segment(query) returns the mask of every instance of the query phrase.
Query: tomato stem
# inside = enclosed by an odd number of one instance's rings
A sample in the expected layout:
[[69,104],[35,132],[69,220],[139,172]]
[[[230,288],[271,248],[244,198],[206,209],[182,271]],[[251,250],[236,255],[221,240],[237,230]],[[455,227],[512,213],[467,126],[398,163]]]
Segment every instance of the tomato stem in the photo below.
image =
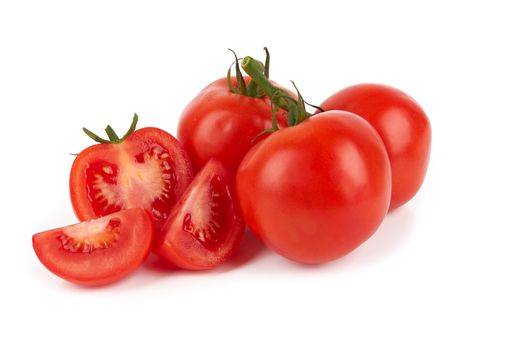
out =
[[[231,64],[227,72],[227,81],[231,92],[237,94],[257,98],[261,98],[267,95],[265,92],[258,84],[253,78],[246,86],[246,82],[239,65],[240,60],[232,49],[228,49],[233,53],[235,57],[235,61]],[[264,50],[266,56],[264,64],[257,60],[252,59],[253,61],[253,65],[259,70],[264,73],[264,77],[269,78],[270,56],[269,51],[265,46]],[[231,79],[232,69],[235,65],[235,72],[237,83],[237,87],[235,87]]]
[[[291,126],[301,123],[312,115],[306,111],[305,105],[313,106],[306,102],[305,102],[297,87],[293,81],[292,82],[298,96],[297,100],[293,97],[285,90],[274,85],[269,79],[266,70],[266,64],[263,71],[254,59],[248,56],[241,61],[241,66],[244,70],[257,84],[276,106],[286,111],[288,115],[288,125]],[[269,61],[269,53],[267,58]],[[315,105],[314,108],[318,108]]]
[[[261,67],[260,62],[256,60],[249,56],[247,56],[242,60],[241,65],[243,69],[262,90],[268,97],[277,96],[277,94],[290,96],[287,92],[274,86],[266,76],[265,67]],[[274,101],[279,107],[288,111],[289,109],[289,105],[285,99],[279,99]]]

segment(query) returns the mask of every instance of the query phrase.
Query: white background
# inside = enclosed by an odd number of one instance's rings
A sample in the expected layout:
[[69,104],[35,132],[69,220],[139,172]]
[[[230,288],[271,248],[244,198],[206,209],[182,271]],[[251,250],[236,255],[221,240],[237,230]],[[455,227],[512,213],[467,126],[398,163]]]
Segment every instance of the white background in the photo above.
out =
[[[327,1],[312,2],[252,1],[110,2],[0,1],[1,234],[0,343],[1,349],[107,349],[111,348],[302,349],[523,349],[525,345],[525,256],[524,199],[525,23],[518,1],[427,2]],[[108,287],[92,289],[74,286],[55,277],[40,265],[31,247],[31,234],[76,222],[69,202],[68,177],[73,154],[92,143],[81,131],[82,125],[101,132],[109,121],[119,131],[126,129],[135,111],[142,117],[139,126],[157,126],[176,134],[178,116],[188,101],[205,85],[224,75],[233,58],[226,48],[261,58],[266,44],[273,54],[272,78],[286,85],[293,78],[311,102],[318,103],[341,87],[361,82],[379,82],[394,85],[415,97],[428,113],[433,127],[433,147],[427,179],[420,193],[406,206],[388,216],[377,233],[350,256],[319,267],[305,267],[290,262],[265,249],[253,238],[247,237],[238,256],[230,263],[214,271],[202,273],[169,271],[152,258],[129,278]]]

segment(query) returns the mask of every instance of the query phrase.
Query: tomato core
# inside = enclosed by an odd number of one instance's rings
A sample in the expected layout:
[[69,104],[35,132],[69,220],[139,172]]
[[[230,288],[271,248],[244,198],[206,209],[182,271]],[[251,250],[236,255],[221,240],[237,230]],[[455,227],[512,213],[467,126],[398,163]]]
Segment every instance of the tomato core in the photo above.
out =
[[172,170],[175,166],[166,149],[157,145],[147,151],[132,155],[125,152],[119,152],[118,165],[107,161],[98,161],[90,164],[86,170],[87,179],[86,183],[88,196],[97,215],[102,216],[124,209],[139,207],[149,209],[155,219],[165,220],[169,214],[169,210],[175,203],[175,199],[169,195],[173,188],[177,188],[177,178]]
[[111,247],[118,239],[120,234],[120,218],[114,218],[109,219],[105,218],[102,218],[81,223],[77,225],[67,227],[57,238],[61,243],[64,250],[74,253],[90,253],[98,249],[103,249]]

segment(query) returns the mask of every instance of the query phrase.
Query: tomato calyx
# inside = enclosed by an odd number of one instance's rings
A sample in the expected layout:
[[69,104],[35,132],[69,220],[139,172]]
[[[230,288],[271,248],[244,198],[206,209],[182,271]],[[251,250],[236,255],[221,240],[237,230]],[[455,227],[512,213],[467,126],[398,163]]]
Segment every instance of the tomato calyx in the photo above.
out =
[[[256,139],[264,134],[271,133],[279,130],[276,114],[280,109],[286,111],[289,126],[294,126],[314,115],[306,110],[306,106],[310,106],[322,112],[325,111],[321,108],[305,101],[294,82],[292,83],[297,93],[297,99],[287,91],[271,82],[269,78],[270,58],[269,50],[264,46],[266,57],[264,64],[250,56],[239,58],[234,50],[228,49],[233,53],[235,60],[230,66],[227,72],[227,81],[231,92],[239,95],[257,98],[268,97],[271,103],[272,121],[272,126],[259,134],[253,139]],[[231,76],[233,66],[235,66],[236,86],[235,86]],[[245,78],[242,73],[241,68],[251,79],[247,85]]]
[[88,129],[84,127],[83,130],[85,134],[95,141],[102,144],[108,144],[110,143],[115,144],[119,144],[126,140],[135,130],[138,122],[138,115],[135,113],[133,117],[132,122],[127,132],[120,138],[109,124],[105,129],[105,131],[109,139],[105,139],[99,136]]
[[318,106],[306,102],[302,96],[294,81],[291,81],[297,93],[297,99],[285,90],[273,84],[265,73],[261,69],[260,62],[249,56],[242,58],[241,66],[244,71],[252,78],[251,82],[255,82],[259,88],[263,91],[265,95],[269,97],[272,104],[272,127],[262,132],[261,134],[274,132],[278,130],[276,115],[276,111],[282,109],[287,112],[288,126],[294,126],[299,124],[313,115],[306,110],[306,106],[312,107],[322,112],[324,110]]
[[[239,62],[243,59],[238,57],[235,51],[231,49],[227,49],[232,52],[235,58],[235,60],[230,66],[227,72],[227,81],[231,92],[237,94],[244,96],[256,98],[261,98],[266,96],[265,91],[260,87],[258,85],[256,81],[252,80],[247,84],[245,78],[243,77]],[[258,70],[269,80],[270,55],[269,51],[265,46],[264,48],[266,57],[265,60],[265,64],[258,60],[254,60],[254,65],[256,65]],[[235,73],[237,84],[237,86],[234,85],[231,76],[231,71],[233,66],[235,66]]]

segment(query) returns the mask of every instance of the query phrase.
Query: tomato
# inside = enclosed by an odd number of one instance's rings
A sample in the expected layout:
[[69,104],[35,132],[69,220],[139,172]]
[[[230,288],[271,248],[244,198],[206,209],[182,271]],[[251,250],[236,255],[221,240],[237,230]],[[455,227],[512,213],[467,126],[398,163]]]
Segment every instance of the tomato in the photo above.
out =
[[134,270],[143,262],[150,252],[154,236],[154,226],[150,215],[146,210],[137,208],[117,212],[104,217],[87,221],[77,224],[47,231],[36,234],[32,237],[33,247],[39,259],[45,267],[58,276],[73,283],[88,285],[100,285],[110,283],[122,278]]
[[341,257],[357,247],[373,234],[382,221],[388,209],[391,191],[391,178],[389,162],[384,145],[376,131],[366,121],[352,113],[340,111],[331,111],[314,116],[295,126],[279,130],[250,150],[240,164],[237,174],[237,190],[242,214],[248,226],[266,245],[280,254],[295,261],[308,264],[322,263]]
[[81,152],[76,158],[71,169],[70,180],[70,192],[72,204],[77,217],[82,221],[104,216],[125,209],[137,207],[147,209],[152,215],[157,232],[162,226],[171,210],[190,182],[193,175],[189,158],[179,142],[168,133],[160,129],[148,127],[133,132],[124,140],[119,143],[105,143],[91,146]]
[[389,86],[374,84],[362,84],[346,88],[334,94],[320,105],[325,110],[342,110],[355,113],[367,120],[379,133],[386,147],[391,165],[392,177],[392,195],[390,209],[395,209],[410,200],[418,191],[424,180],[429,160],[431,144],[431,128],[430,123],[425,113],[415,100],[401,91]]
[[[257,142],[266,137],[260,133],[271,127],[272,123],[271,105],[267,97],[258,98],[247,96],[232,92],[229,87],[227,78],[223,78],[212,83],[202,90],[187,106],[180,117],[178,131],[178,138],[188,153],[193,165],[194,171],[198,171],[210,158],[215,158],[231,171],[235,171],[246,152]],[[286,127],[286,120],[283,111],[279,110],[277,116],[280,127]],[[233,85],[237,86],[237,80],[232,78]],[[249,83],[250,79],[246,77],[245,82]]]
[[160,233],[155,245],[154,252],[176,266],[187,269],[196,270],[209,269],[223,262],[235,252],[238,247],[244,231],[245,226],[237,204],[231,191],[229,174],[218,160],[211,159],[197,175],[171,213]]

